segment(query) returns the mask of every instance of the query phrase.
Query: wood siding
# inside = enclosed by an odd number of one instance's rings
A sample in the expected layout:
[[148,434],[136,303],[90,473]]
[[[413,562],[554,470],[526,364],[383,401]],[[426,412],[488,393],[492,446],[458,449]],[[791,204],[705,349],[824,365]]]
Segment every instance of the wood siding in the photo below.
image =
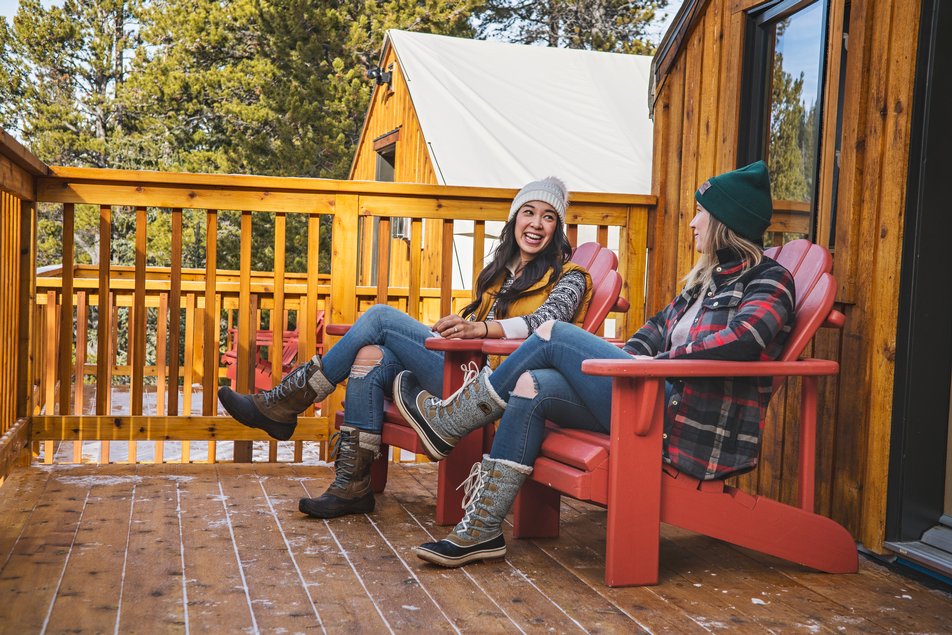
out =
[[[841,99],[844,111],[833,272],[839,282],[838,307],[848,316],[843,333],[822,332],[815,343],[813,355],[841,360],[843,370],[836,381],[827,382],[822,398],[818,462],[817,509],[844,524],[867,547],[881,551],[885,521],[900,262],[914,72],[917,46],[919,3],[912,0],[890,2],[852,1],[845,91],[836,95],[845,0],[831,0],[820,174],[818,185],[818,242],[827,246],[833,206],[832,175],[836,104]],[[647,303],[649,311],[658,310],[675,294],[694,257],[688,224],[694,213],[693,191],[707,177],[737,167],[737,156],[745,11],[762,3],[749,0],[712,0],[698,3],[676,58],[661,65],[655,109],[653,188],[659,204],[650,219],[651,270]],[[761,467],[740,480],[745,488],[789,502],[794,501],[797,439],[796,386],[788,386],[775,396],[765,429]]]
[[[393,72],[391,85],[381,84],[375,88],[349,178],[353,180],[375,180],[377,156],[373,141],[399,129],[399,138],[395,145],[394,181],[405,183],[438,184],[422,130],[401,68],[393,47],[388,45],[384,54],[383,69]],[[408,270],[410,243],[404,240],[392,240],[390,244],[390,281],[395,284],[405,284],[411,274]],[[374,258],[372,241],[365,238],[372,230],[372,219],[366,217],[361,225],[361,254],[359,278],[361,284],[371,284],[371,264]],[[440,250],[424,248],[421,254],[421,264],[424,274],[423,284],[427,286],[440,286]],[[424,247],[440,245],[443,222],[426,223],[422,243]]]

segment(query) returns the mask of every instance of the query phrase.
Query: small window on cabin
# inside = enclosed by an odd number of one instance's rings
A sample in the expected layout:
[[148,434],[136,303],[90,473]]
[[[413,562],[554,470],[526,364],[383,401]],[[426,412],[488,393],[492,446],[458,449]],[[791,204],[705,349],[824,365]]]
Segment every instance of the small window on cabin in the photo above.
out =
[[738,157],[740,166],[762,158],[767,163],[771,178],[774,212],[772,224],[765,237],[765,245],[776,245],[801,237],[814,239],[816,230],[817,202],[817,186],[820,158],[819,146],[823,91],[823,78],[827,5],[825,0],[777,0],[759,6],[748,13],[744,66],[744,87],[740,120],[750,123],[742,128]]
[[[391,144],[377,150],[376,161],[376,171],[375,180],[385,182],[393,182],[395,178],[395,165],[396,143]],[[391,221],[391,238],[397,239],[410,240],[410,219],[406,218],[393,218]]]

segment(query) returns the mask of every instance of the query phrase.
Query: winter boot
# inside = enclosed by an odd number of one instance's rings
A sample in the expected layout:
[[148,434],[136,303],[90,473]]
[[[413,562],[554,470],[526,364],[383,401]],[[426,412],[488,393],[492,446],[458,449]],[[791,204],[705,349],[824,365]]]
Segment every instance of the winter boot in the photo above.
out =
[[465,514],[462,520],[444,540],[423,544],[415,549],[416,555],[426,561],[446,567],[458,567],[473,561],[503,557],[507,551],[501,525],[524,481],[531,472],[533,468],[510,461],[491,458],[485,454],[482,461],[474,465],[469,477],[464,481],[465,491],[464,504]]
[[463,367],[466,372],[464,382],[460,389],[445,400],[441,400],[422,389],[412,372],[403,370],[394,380],[393,399],[405,420],[417,433],[426,450],[426,454],[433,460],[440,460],[446,457],[463,436],[501,417],[506,405],[488,381],[491,371],[488,367],[478,370],[472,362],[470,368]]
[[299,511],[316,518],[332,518],[343,515],[373,512],[375,505],[375,500],[371,485],[371,468],[373,461],[380,455],[381,435],[367,432],[348,426],[342,426],[337,438],[337,457],[335,463],[336,478],[327,490],[318,498],[302,498],[299,503]]
[[325,399],[335,388],[322,371],[322,361],[316,354],[310,361],[300,365],[290,373],[275,387],[270,390],[252,395],[238,394],[228,387],[221,387],[218,392],[219,400],[229,415],[248,427],[262,429],[270,436],[278,440],[289,440],[297,424],[297,416],[313,403]]

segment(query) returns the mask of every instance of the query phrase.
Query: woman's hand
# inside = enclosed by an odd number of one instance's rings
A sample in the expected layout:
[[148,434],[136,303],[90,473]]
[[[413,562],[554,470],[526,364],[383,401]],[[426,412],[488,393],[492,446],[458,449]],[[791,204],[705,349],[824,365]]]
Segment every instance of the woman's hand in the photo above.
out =
[[433,326],[433,330],[445,338],[450,339],[468,339],[483,338],[486,334],[487,330],[484,322],[475,322],[464,319],[457,315],[453,314],[439,319]]

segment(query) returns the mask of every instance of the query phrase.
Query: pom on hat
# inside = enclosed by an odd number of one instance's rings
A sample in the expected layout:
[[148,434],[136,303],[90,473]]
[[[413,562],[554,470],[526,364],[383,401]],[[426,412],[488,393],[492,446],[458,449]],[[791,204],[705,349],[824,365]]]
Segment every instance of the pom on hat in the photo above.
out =
[[769,226],[772,213],[772,201],[769,176],[766,164],[761,160],[741,168],[713,177],[700,186],[695,194],[696,201],[714,217],[739,235],[760,244],[764,233]]
[[531,201],[541,201],[553,206],[564,225],[565,219],[565,214],[568,202],[568,192],[566,186],[559,178],[550,176],[527,184],[518,192],[512,202],[509,217],[510,221],[522,205]]

